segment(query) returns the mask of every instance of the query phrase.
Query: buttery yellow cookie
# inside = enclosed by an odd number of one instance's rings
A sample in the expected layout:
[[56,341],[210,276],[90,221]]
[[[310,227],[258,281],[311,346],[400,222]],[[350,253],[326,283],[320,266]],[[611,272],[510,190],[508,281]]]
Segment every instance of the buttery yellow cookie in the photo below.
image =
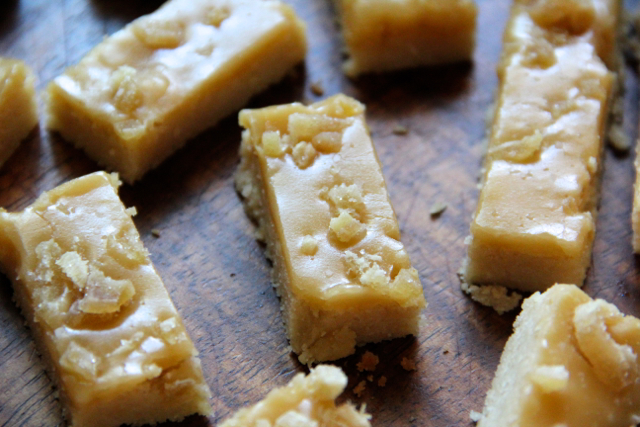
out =
[[139,18],[98,45],[75,66],[70,67],[50,84],[47,90],[47,127],[57,131],[99,163],[120,173],[123,180],[132,183],[157,166],[187,141],[244,105],[251,97],[282,78],[295,65],[303,60],[306,52],[305,26],[290,6],[275,0],[170,0],[152,14]]
[[341,18],[344,40],[348,55],[344,68],[346,75],[353,76],[369,72],[381,72],[419,66],[433,65],[470,60],[474,50],[477,9],[473,0],[334,0]]
[[259,223],[259,235],[267,244],[267,254],[273,261],[272,280],[281,301],[291,347],[302,363],[340,359],[355,352],[355,346],[417,333],[421,310],[426,306],[420,279],[401,241],[398,223],[390,201],[381,167],[365,122],[363,105],[352,98],[337,95],[306,107],[298,103],[240,112],[240,123],[244,128],[241,147],[241,161],[236,178],[236,188],[244,199],[246,212]]
[[268,394],[264,400],[249,408],[242,409],[232,417],[222,423],[219,427],[370,427],[370,416],[362,410],[357,410],[350,402],[336,407],[335,400],[345,389],[348,379],[339,367],[328,365],[319,365],[306,376],[302,373],[298,374],[284,387],[273,390]]
[[468,258],[463,273],[463,288],[476,299],[505,311],[516,306],[519,300],[506,295],[505,288],[528,292],[546,289],[558,282],[582,285],[591,260],[601,169],[601,155],[606,137],[607,124],[616,78],[616,31],[620,7],[619,0],[516,0],[504,37],[504,52],[499,68],[500,87],[490,131],[481,190],[468,241]]
[[640,421],[640,319],[621,314],[615,306],[602,300],[593,300],[574,285],[555,285],[542,294],[537,292],[524,301],[522,311],[516,320],[513,334],[508,340],[477,427],[623,427],[636,426]]
[[24,62],[12,59],[0,57],[0,166],[2,166],[18,147],[21,141],[25,139],[32,130],[38,123],[38,116],[35,89],[35,76],[32,71]]
[[118,176],[99,172],[73,180],[43,194],[22,212],[12,214],[0,209],[0,267],[13,281],[16,302],[20,306],[58,390],[65,418],[75,427],[116,427],[122,424],[138,425],[181,419],[193,413],[211,414],[209,389],[204,380],[198,354],[169,295],[155,269],[131,219],[136,209],[125,209],[117,194]]

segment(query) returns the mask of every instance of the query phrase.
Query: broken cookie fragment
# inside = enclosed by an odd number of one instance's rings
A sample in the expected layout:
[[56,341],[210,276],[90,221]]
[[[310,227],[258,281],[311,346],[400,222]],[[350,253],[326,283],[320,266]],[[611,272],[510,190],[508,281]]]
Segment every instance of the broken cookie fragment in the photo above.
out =
[[364,408],[357,410],[350,402],[336,407],[335,400],[343,392],[347,385],[347,378],[340,368],[328,365],[319,365],[306,376],[301,373],[296,375],[286,386],[273,390],[260,402],[249,408],[242,409],[235,415],[222,423],[219,427],[370,427],[370,416],[364,412]]
[[525,426],[548,427],[582,427],[587,426],[610,427],[626,427],[638,425],[640,418],[640,320],[621,314],[615,306],[602,300],[593,300],[574,285],[555,285],[542,294],[536,293],[524,301],[523,308],[514,325],[515,331],[506,344],[497,372],[487,396],[483,413],[479,420],[478,427],[520,427]]

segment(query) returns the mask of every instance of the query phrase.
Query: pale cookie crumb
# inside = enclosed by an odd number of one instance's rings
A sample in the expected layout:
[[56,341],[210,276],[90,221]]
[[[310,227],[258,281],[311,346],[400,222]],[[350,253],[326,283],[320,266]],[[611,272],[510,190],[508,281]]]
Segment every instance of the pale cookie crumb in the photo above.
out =
[[375,370],[379,362],[379,357],[371,352],[367,350],[362,356],[360,361],[356,365],[359,372],[366,371],[371,372]]
[[393,128],[393,134],[402,136],[407,134],[408,132],[408,128],[402,125],[398,124]]
[[430,211],[430,216],[433,217],[437,217],[441,215],[447,208],[449,206],[445,203],[441,202],[436,202],[431,206]]
[[478,411],[471,410],[470,413],[470,419],[475,423],[479,422],[482,418],[482,413],[476,412]]
[[403,369],[407,371],[413,371],[417,370],[416,365],[414,361],[407,358],[408,357],[403,357],[400,363]]
[[464,281],[461,284],[462,290],[469,295],[474,300],[480,304],[494,308],[499,315],[512,310],[519,306],[522,296],[516,292],[512,292],[509,296],[506,288],[501,286],[487,285],[478,286],[474,285],[470,285]]
[[366,388],[366,381],[362,380],[364,381],[359,382],[357,386],[355,387],[354,387],[353,391],[356,396],[361,397],[362,394]]
[[154,229],[151,230],[151,233],[153,237],[158,238],[160,237],[160,232],[159,230],[154,228]]
[[312,84],[311,83],[310,89],[313,94],[317,96],[321,96],[324,95],[324,91],[325,92],[321,82],[319,81]]

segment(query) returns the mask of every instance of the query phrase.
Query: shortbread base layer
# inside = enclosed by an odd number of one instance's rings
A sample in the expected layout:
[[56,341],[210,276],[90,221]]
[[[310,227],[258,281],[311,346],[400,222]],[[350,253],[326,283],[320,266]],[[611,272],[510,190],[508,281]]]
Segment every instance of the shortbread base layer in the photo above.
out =
[[272,283],[281,301],[281,307],[291,347],[301,362],[306,364],[339,359],[355,353],[356,346],[411,335],[418,335],[421,307],[402,307],[392,301],[386,305],[373,305],[365,309],[322,309],[295,295],[291,289],[276,231],[266,201],[266,194],[262,180],[257,157],[252,155],[242,157],[240,166],[235,178],[237,191],[242,195],[246,214],[258,224],[257,238],[267,244],[267,257],[273,261]]
[[0,79],[4,78],[1,70],[6,67],[8,71],[5,77],[4,85],[0,81],[0,168],[16,150],[24,139],[28,136],[38,123],[38,118],[35,88],[35,77],[25,64],[19,61],[0,59]]

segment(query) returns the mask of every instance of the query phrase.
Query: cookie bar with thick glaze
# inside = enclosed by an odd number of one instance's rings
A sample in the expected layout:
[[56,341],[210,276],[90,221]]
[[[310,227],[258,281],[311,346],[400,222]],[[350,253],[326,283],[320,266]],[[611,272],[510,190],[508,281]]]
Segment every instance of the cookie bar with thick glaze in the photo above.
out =
[[307,107],[297,103],[240,112],[240,123],[244,128],[241,149],[241,163],[236,178],[237,189],[244,199],[246,212],[258,222],[260,237],[267,242],[267,254],[273,261],[273,282],[279,295],[291,345],[302,363],[337,359],[353,354],[355,346],[417,333],[420,315],[425,302],[419,277],[400,239],[399,226],[390,202],[380,164],[365,122],[363,104],[343,95],[338,95]]
[[602,300],[593,300],[574,285],[555,285],[542,294],[536,293],[524,301],[522,311],[516,320],[513,334],[508,340],[486,401],[478,427],[584,427],[588,426],[607,427],[628,427],[640,424],[640,319],[621,314],[615,306]]
[[0,166],[2,166],[18,147],[21,141],[25,139],[38,123],[38,116],[35,89],[35,76],[26,64],[21,61],[0,57]]
[[[517,305],[518,299],[493,298],[502,294],[494,287],[508,288],[528,292],[546,289],[558,282],[582,285],[591,259],[601,166],[601,160],[612,96],[615,87],[616,51],[616,25],[620,7],[619,0],[569,0],[516,0],[504,38],[504,53],[499,67],[500,87],[489,137],[484,176],[477,209],[472,222],[463,287],[476,299],[505,311]],[[485,290],[475,285],[489,285]]]
[[73,180],[41,195],[31,206],[18,213],[0,212],[0,266],[14,283],[15,298],[32,331],[39,350],[58,389],[64,415],[73,427],[115,427],[124,424],[136,425],[182,419],[193,413],[210,414],[209,389],[204,380],[198,354],[176,310],[141,241],[131,218],[134,208],[125,209],[117,194],[118,176],[99,172]]
[[48,86],[48,127],[59,132],[99,163],[120,173],[121,178],[130,183],[139,179],[149,170],[157,166],[187,141],[244,105],[251,97],[282,78],[295,65],[303,60],[306,52],[305,26],[290,6],[276,0],[170,0],[155,12],[136,20],[98,45],[76,65],[69,68]]
[[474,50],[477,8],[472,0],[333,0],[341,17],[344,39],[349,57],[344,66],[345,72],[351,76],[369,72],[381,72],[419,66],[442,64],[470,60]]
[[328,365],[319,365],[306,376],[300,372],[286,386],[272,391],[267,395],[265,399],[250,408],[242,409],[231,418],[223,422],[219,427],[370,427],[370,416],[362,410],[357,410],[350,402],[336,407],[335,400],[344,390],[347,385],[348,379],[339,367]]

